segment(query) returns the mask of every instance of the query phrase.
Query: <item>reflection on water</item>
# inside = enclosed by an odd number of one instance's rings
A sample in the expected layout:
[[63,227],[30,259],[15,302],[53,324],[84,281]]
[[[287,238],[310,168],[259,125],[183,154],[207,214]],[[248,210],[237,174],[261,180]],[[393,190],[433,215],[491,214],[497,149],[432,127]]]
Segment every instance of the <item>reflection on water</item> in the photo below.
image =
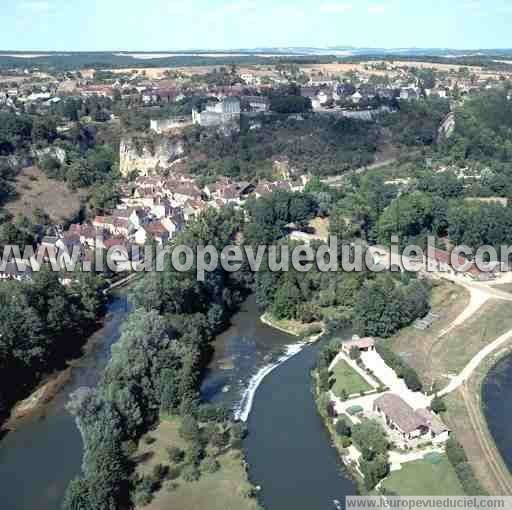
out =
[[203,395],[213,402],[224,402],[239,410],[239,416],[244,419],[248,418],[249,435],[245,442],[246,455],[249,466],[249,474],[253,483],[262,487],[261,500],[267,510],[330,510],[334,508],[333,500],[344,501],[345,495],[355,494],[356,487],[344,474],[337,452],[331,447],[331,440],[317,412],[312,392],[310,372],[316,362],[318,351],[326,340],[315,346],[305,346],[297,339],[263,325],[260,321],[254,297],[246,302],[243,310],[233,318],[233,327],[217,340],[215,357],[203,385]]
[[66,488],[70,480],[80,473],[82,458],[82,441],[74,420],[65,409],[70,393],[79,387],[96,385],[110,357],[110,346],[119,338],[120,327],[128,312],[128,306],[125,296],[118,296],[110,304],[104,327],[92,336],[92,351],[81,360],[73,370],[71,380],[48,406],[31,419],[26,421],[15,431],[8,433],[0,443],[0,509],[5,510],[58,510]]
[[[303,350],[299,340],[268,327],[260,322],[255,300],[252,296],[233,319],[232,328],[216,339],[214,357],[205,375],[202,391],[204,400],[225,404],[238,411],[245,419],[252,405],[248,423],[250,434],[245,443],[252,481],[263,487],[262,500],[268,510],[332,510],[334,498],[343,501],[344,494],[355,493],[353,483],[342,476],[338,458],[316,409],[310,389],[310,370],[315,363],[319,346],[307,346]],[[17,431],[9,433],[0,444],[0,510],[58,510],[68,482],[81,471],[82,441],[73,419],[64,408],[70,393],[79,387],[96,385],[110,357],[110,347],[120,337],[120,327],[128,313],[127,300],[121,296],[112,301],[104,327],[94,335],[93,350],[73,369],[71,380],[53,401],[37,416],[23,424]]]
[[223,334],[217,337],[214,344],[215,350],[214,356],[205,374],[201,390],[203,399],[210,402],[222,403],[233,409],[239,408],[250,383],[259,373],[275,363],[288,352],[290,347],[302,343],[297,338],[278,331],[263,324],[259,319],[260,314],[257,307],[255,297],[251,296],[242,306],[241,310],[232,319],[231,327]]

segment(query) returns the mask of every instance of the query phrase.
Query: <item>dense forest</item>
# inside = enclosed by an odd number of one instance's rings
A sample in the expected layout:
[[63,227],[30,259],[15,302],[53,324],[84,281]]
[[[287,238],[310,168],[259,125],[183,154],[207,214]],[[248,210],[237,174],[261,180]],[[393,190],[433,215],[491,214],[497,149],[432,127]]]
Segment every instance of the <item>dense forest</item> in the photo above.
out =
[[0,421],[6,418],[10,408],[15,401],[25,397],[44,376],[56,369],[62,369],[67,359],[80,355],[83,342],[94,328],[104,303],[103,286],[102,280],[91,273],[80,274],[68,288],[59,283],[59,274],[44,270],[35,274],[32,283],[4,282],[0,285]]
[[[206,444],[212,440],[211,423],[227,421],[227,416],[221,411],[211,410],[200,403],[198,394],[201,372],[208,360],[214,336],[224,329],[230,316],[247,293],[250,277],[243,273],[228,273],[220,268],[209,274],[204,282],[197,282],[195,267],[186,272],[176,272],[169,262],[164,272],[148,273],[131,294],[135,309],[124,327],[121,339],[112,352],[112,358],[97,389],[81,391],[74,395],[70,408],[77,417],[85,446],[83,476],[70,484],[64,505],[65,509],[111,510],[132,502],[147,501],[149,480],[136,477],[131,457],[136,443],[144,432],[158,420],[160,413],[180,415],[188,427],[183,433],[193,441],[190,452],[186,452],[186,470],[192,480],[200,475],[199,467],[204,457]],[[221,248],[232,243],[242,224],[242,216],[232,209],[227,208],[219,212],[210,210],[188,226],[187,230],[176,238],[176,243],[192,247],[211,244]],[[232,434],[236,427],[231,425]]]
[[56,53],[45,53],[45,56],[20,59],[13,56],[0,56],[0,69],[17,69],[36,68],[40,70],[57,71],[73,71],[80,69],[144,68],[168,67],[236,65],[252,65],[259,64],[267,66],[281,63],[316,64],[332,62],[333,56],[305,56],[283,57],[278,55],[268,58],[250,54],[237,56],[233,56],[231,52],[227,52],[225,57],[215,57],[207,56],[212,52],[205,52],[203,56],[199,50],[189,54],[180,51],[180,55],[158,58],[135,58],[131,56],[111,53],[99,52],[68,53],[64,55]]
[[199,130],[191,131],[189,138],[192,154],[191,172],[199,175],[214,176],[223,175],[237,179],[252,179],[272,176],[272,164],[275,159],[282,158],[288,159],[292,167],[301,173],[310,172],[315,175],[337,175],[373,162],[379,142],[379,129],[373,124],[351,119],[306,114],[301,121],[278,116],[265,116],[261,118],[262,128],[258,130],[246,130],[228,137],[218,134],[203,136]]

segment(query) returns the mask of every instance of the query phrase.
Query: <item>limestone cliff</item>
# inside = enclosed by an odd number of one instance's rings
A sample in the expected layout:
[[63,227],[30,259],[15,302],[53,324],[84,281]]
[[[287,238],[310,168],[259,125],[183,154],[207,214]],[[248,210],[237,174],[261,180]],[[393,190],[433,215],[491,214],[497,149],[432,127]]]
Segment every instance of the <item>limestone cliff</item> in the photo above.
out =
[[140,175],[150,175],[166,169],[175,160],[185,153],[185,145],[183,139],[179,137],[163,137],[148,137],[142,138],[134,137],[122,139],[120,145],[120,171],[123,176],[128,175],[135,171]]

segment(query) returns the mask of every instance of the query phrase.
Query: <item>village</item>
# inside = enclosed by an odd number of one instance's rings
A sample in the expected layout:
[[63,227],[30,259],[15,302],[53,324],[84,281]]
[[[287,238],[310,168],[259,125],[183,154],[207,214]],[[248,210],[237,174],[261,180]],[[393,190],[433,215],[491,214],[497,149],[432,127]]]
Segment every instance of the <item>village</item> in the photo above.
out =
[[[173,118],[171,124],[192,122],[204,125],[217,125],[220,117],[211,114],[222,114],[237,115],[241,106],[242,112],[263,113],[270,111],[268,96],[273,89],[292,83],[299,83],[301,96],[310,99],[314,112],[337,112],[346,116],[368,120],[380,109],[392,107],[393,101],[417,100],[423,97],[451,98],[456,100],[479,91],[499,87],[501,82],[511,76],[505,71],[493,71],[447,64],[429,66],[429,63],[376,61],[359,64],[321,64],[313,65],[281,64],[266,66],[197,67],[172,69],[121,69],[95,71],[88,68],[80,71],[53,72],[30,69],[3,70],[0,76],[0,106],[35,113],[49,113],[57,104],[70,97],[92,98],[97,97],[117,101],[121,100],[150,109],[179,103],[190,96],[201,96],[219,100],[238,97],[242,104],[233,108],[210,109],[185,118]],[[117,120],[114,114],[109,120]]]

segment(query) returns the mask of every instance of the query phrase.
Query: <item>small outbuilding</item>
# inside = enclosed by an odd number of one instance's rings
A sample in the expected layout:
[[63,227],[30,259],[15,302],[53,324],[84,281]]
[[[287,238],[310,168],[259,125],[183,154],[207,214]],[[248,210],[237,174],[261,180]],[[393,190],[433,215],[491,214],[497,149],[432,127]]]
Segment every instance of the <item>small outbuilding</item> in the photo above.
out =
[[351,350],[355,347],[361,352],[369,352],[375,350],[375,339],[371,337],[366,337],[359,339],[354,339],[350,341],[344,342],[342,345],[342,350],[345,354],[350,355]]

